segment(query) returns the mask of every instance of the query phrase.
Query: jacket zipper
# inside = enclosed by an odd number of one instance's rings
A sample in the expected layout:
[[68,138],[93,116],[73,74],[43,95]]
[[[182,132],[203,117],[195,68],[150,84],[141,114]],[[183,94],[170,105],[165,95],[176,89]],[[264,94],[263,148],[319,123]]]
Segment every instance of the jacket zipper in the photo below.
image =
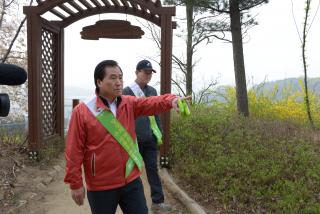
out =
[[95,165],[96,157],[95,153],[92,154],[91,165],[91,171],[93,178],[95,175]]

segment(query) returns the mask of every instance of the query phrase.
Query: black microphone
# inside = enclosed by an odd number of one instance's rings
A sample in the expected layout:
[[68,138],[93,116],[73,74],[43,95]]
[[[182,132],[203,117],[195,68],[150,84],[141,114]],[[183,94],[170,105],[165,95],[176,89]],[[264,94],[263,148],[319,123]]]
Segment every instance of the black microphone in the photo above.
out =
[[27,72],[22,68],[18,66],[10,64],[6,64],[2,63],[0,65],[0,85],[9,85],[11,86],[20,85],[26,82],[27,78]]

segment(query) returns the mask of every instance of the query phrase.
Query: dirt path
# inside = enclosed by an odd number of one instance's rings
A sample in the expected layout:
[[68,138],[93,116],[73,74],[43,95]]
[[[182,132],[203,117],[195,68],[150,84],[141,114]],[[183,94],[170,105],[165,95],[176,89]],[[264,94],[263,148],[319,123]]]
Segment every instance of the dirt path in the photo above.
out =
[[[60,160],[56,161],[52,167],[48,167],[44,170],[37,170],[35,166],[30,169],[24,169],[20,177],[20,186],[29,185],[33,185],[33,187],[25,187],[25,191],[21,190],[21,206],[13,210],[11,210],[7,213],[32,214],[86,214],[90,213],[90,210],[87,199],[83,206],[79,207],[72,201],[69,190],[67,185],[63,183],[64,171],[64,161],[62,157]],[[165,189],[164,188],[166,201],[167,202],[173,205],[173,209],[169,214],[183,214],[188,213],[180,202],[173,198],[172,194]],[[145,174],[142,176],[148,207],[150,208],[151,206],[149,185],[147,184]],[[117,214],[122,214],[118,207]],[[29,183],[23,184],[25,180]],[[149,208],[149,213],[153,213],[150,210]]]

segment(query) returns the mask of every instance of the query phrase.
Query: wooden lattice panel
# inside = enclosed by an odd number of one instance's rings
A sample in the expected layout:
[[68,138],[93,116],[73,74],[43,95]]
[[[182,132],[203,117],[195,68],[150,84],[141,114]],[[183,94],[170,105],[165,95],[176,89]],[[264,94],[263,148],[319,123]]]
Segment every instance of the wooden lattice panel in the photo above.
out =
[[41,74],[42,81],[41,84],[41,90],[42,122],[44,138],[55,134],[57,130],[57,116],[56,83],[56,58],[55,59],[56,53],[56,49],[54,43],[54,34],[46,29],[42,29],[41,44],[42,51],[41,52],[41,67],[42,65]]

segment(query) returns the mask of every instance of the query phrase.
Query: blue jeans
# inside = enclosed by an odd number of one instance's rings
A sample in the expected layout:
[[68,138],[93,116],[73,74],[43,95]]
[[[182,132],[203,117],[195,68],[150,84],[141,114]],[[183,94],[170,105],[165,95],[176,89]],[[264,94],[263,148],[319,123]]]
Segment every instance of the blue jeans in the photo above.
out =
[[92,214],[114,214],[116,211],[118,203],[123,213],[124,214],[148,214],[148,210],[144,193],[142,182],[139,177],[125,186],[118,188],[109,190],[101,191],[88,191],[87,195],[91,210]]
[[149,185],[150,185],[152,202],[155,203],[163,203],[164,201],[164,196],[162,188],[161,181],[159,177],[157,163],[157,144],[154,140],[150,142],[138,142],[139,148],[139,150],[143,158],[145,165],[146,172]]

